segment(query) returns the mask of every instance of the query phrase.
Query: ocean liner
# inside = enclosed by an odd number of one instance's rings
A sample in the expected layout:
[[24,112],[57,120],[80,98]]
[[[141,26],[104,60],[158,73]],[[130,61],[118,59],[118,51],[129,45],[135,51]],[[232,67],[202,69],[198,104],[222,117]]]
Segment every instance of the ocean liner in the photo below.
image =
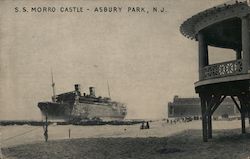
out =
[[125,104],[120,102],[112,101],[110,97],[100,97],[102,96],[97,97],[95,94],[95,87],[89,87],[89,94],[81,93],[80,85],[75,83],[75,90],[70,92],[64,93],[57,95],[55,93],[55,84],[53,81],[53,75],[52,77],[52,82],[53,94],[51,102],[38,102],[38,106],[45,117],[47,115],[49,119],[62,120],[60,119],[67,120],[100,120],[120,120],[124,119],[127,113],[126,106]]

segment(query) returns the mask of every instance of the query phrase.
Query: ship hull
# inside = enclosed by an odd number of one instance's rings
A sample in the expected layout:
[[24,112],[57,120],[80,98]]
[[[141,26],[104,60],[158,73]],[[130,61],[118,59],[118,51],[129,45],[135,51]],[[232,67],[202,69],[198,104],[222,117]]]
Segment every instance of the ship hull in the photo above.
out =
[[66,104],[62,104],[50,102],[41,102],[37,104],[43,115],[48,115],[49,119],[55,119],[70,120],[79,119],[77,120],[87,119],[92,120],[90,119],[97,120],[95,119],[108,120],[122,120],[126,117],[126,113],[121,107],[112,105],[107,105],[95,103],[84,103]]
[[44,116],[47,115],[48,115],[49,119],[53,119],[58,120],[56,119],[68,120],[70,119],[72,110],[73,107],[71,105],[67,104],[61,104],[50,102],[40,102],[39,101],[38,106],[41,111],[41,112]]

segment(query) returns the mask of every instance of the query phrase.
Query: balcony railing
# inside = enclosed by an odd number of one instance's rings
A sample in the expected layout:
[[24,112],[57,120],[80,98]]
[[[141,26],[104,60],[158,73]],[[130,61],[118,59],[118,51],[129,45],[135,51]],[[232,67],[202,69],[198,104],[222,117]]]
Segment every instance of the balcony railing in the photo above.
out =
[[202,73],[202,79],[207,79],[223,77],[234,75],[241,74],[243,73],[243,67],[242,60],[234,60],[236,61],[232,61],[221,63],[220,63],[209,65],[203,68],[200,73]]

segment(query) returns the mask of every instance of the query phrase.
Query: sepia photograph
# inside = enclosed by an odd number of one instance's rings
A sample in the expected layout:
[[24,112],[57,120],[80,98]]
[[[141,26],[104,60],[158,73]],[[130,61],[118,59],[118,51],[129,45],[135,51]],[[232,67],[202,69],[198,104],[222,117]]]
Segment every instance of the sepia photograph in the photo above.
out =
[[0,159],[183,159],[250,159],[250,0],[84,0],[0,0]]

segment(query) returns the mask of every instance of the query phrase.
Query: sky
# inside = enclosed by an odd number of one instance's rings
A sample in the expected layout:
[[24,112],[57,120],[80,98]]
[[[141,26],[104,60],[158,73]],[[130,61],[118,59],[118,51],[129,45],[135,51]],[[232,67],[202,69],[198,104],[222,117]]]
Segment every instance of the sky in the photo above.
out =
[[[179,31],[180,25],[188,18],[201,11],[227,1],[225,0],[157,0],[153,1],[145,0],[99,0],[71,1],[67,0],[59,1],[5,0],[0,2],[0,82],[1,86],[0,93],[0,119],[21,119],[25,120],[30,119],[38,120],[42,119],[37,103],[41,101],[51,101],[52,92],[51,83],[51,68],[53,71],[57,94],[73,90],[76,83],[81,84],[82,91],[88,93],[88,86],[96,86],[96,95],[101,96],[108,96],[107,80],[109,82],[111,97],[114,100],[126,103],[128,110],[127,119],[142,118],[153,119],[167,117],[167,103],[172,101],[174,94],[183,97],[197,97],[194,90],[194,84],[198,79],[197,42],[185,38]],[[69,6],[83,7],[91,10],[80,13],[63,13],[59,12],[51,13],[42,12],[38,13],[32,12],[15,12],[16,6],[21,10],[24,6],[28,11],[32,7],[54,7],[58,8]],[[233,51],[209,48],[211,64],[235,57]],[[166,13],[128,13],[126,8],[135,6],[144,7],[149,10],[155,7],[165,8]],[[95,7],[105,7],[122,7],[122,13],[100,13],[93,11]]]

